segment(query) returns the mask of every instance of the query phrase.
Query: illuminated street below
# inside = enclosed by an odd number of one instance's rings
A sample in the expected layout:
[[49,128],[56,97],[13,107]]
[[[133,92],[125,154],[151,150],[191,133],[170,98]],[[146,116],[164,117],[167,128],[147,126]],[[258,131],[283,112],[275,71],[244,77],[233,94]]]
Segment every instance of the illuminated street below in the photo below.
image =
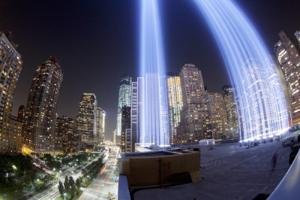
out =
[[92,163],[96,161],[98,158],[102,156],[102,154],[99,154],[95,159],[91,160],[87,163],[85,165],[79,166],[64,166],[62,171],[57,173],[58,180],[57,178],[57,180],[53,182],[52,186],[45,190],[35,195],[28,200],[55,200],[59,199],[60,195],[58,188],[58,181],[64,182],[66,176],[72,176],[75,180],[82,176],[82,169],[84,169]]
[[89,187],[85,189],[83,193],[79,199],[82,200],[99,200],[106,199],[113,200],[117,199],[118,178],[117,165],[117,158],[119,150],[119,148],[117,147],[113,147],[111,153],[109,153],[108,159],[105,166],[102,171],[98,174],[97,178],[93,181]]

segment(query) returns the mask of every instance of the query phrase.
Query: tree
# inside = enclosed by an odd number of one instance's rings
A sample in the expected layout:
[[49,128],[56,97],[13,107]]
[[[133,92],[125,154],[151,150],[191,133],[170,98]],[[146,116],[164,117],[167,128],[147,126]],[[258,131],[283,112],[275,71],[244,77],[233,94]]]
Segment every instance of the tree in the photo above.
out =
[[67,177],[66,175],[64,183],[65,191],[68,192],[70,188],[69,181],[68,175]]
[[65,191],[65,189],[61,181],[59,181],[59,183],[58,188],[61,196],[63,196]]
[[82,180],[80,179],[82,178],[78,178],[76,181],[76,186],[78,190],[80,189]]
[[70,176],[69,179],[69,184],[71,188],[74,184],[75,186],[75,182],[72,176]]
[[69,179],[69,184],[70,190],[69,191],[71,195],[71,198],[73,198],[77,192],[77,191],[76,187],[75,182],[72,176],[70,176]]

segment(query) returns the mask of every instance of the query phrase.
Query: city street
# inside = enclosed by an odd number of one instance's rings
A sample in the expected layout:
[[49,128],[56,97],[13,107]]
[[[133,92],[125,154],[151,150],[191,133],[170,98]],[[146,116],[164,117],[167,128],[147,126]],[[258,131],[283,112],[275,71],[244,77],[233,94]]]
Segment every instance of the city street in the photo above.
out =
[[101,200],[108,199],[110,200],[117,199],[118,180],[117,171],[117,160],[119,152],[119,148],[115,147],[112,147],[104,168],[101,171],[98,175],[96,179],[93,181],[89,187],[85,189],[83,193],[79,199],[82,200]]
[[[81,171],[83,169],[87,166],[89,165],[96,160],[98,159],[96,158],[92,160],[84,166],[80,167],[76,166],[74,166],[67,168],[61,172],[58,173],[59,179],[59,181],[64,182],[66,176],[72,176],[74,179],[75,180],[81,176],[82,176]],[[58,181],[57,183],[40,193],[39,193],[28,200],[54,200],[60,196],[60,194],[58,190]],[[76,172],[78,173],[75,173]]]
[[[281,143],[274,142],[259,145],[248,149],[237,144],[226,144],[218,145],[212,150],[206,147],[201,148],[201,167],[200,172],[202,180],[198,183],[181,185],[170,187],[154,189],[142,190],[135,193],[135,200],[166,200],[170,199],[175,200],[198,200],[202,199],[209,200],[246,200],[253,199],[257,194],[262,193],[268,194],[272,192],[285,174],[289,166],[288,162],[290,150],[290,148],[283,148]],[[278,155],[277,164],[275,170],[272,172],[271,158],[276,151]]]

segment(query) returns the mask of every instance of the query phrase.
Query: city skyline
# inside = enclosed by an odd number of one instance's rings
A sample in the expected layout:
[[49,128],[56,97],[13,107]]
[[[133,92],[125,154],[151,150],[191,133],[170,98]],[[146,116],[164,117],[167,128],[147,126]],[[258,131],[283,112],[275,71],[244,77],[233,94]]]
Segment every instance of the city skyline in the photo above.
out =
[[[4,10],[0,15],[1,19],[0,26],[3,31],[13,31],[13,41],[19,45],[18,51],[22,56],[24,64],[17,86],[14,103],[14,114],[21,104],[25,104],[35,66],[42,62],[51,55],[58,56],[64,75],[64,79],[58,104],[58,114],[76,117],[77,107],[82,92],[96,92],[99,102],[107,113],[107,135],[110,135],[115,127],[116,122],[118,87],[120,79],[123,75],[137,75],[138,59],[133,55],[137,53],[136,41],[137,31],[134,27],[138,24],[136,7],[137,1],[127,1],[123,2],[117,1],[104,2],[102,6],[96,2],[91,2],[84,4],[80,0],[71,5],[66,3],[51,2],[36,3],[31,9],[24,4],[21,11],[15,5],[16,1],[2,1],[0,5],[0,9]],[[206,85],[210,91],[221,91],[223,85],[228,83],[224,66],[214,41],[211,37],[204,20],[197,19],[195,10],[190,3],[175,2],[170,10],[171,1],[166,1],[162,5],[162,17],[164,28],[166,43],[167,71],[173,73],[178,73],[182,65],[186,63],[194,63],[201,69]],[[294,19],[299,18],[297,11],[293,12],[299,3],[291,0],[288,5],[283,1],[269,1],[273,6],[268,8],[268,4],[257,1],[248,2],[240,0],[241,7],[248,13],[256,13],[248,16],[256,22],[262,36],[266,41],[270,54],[274,44],[278,39],[277,33],[281,30],[285,30],[292,39],[295,31],[299,29],[299,25]],[[43,10],[42,7],[52,5],[56,10],[55,14],[49,9]],[[114,16],[115,11],[109,15],[105,9],[110,10],[118,9],[118,16]],[[88,23],[75,33],[77,22],[81,25]],[[47,35],[56,27],[59,31],[52,36]],[[176,19],[187,23],[183,25],[176,26]],[[122,36],[119,32],[125,26],[129,26]],[[68,12],[62,13],[67,7],[71,6]],[[73,81],[74,77],[79,79],[88,81]],[[64,19],[60,23],[54,24],[58,19]],[[98,5],[100,10],[91,8]],[[216,59],[207,58],[212,54]],[[77,44],[78,39],[86,39]],[[43,19],[34,19],[40,15]],[[17,12],[11,12],[14,7]],[[186,15],[180,18],[180,13]],[[73,54],[79,55],[74,59]],[[119,20],[126,15],[126,19]],[[95,27],[95,33],[91,33],[93,29]],[[172,35],[175,30],[178,34]],[[73,49],[68,47],[81,47]],[[89,50],[93,53],[86,54]],[[187,27],[193,27],[190,31]],[[107,88],[111,91],[106,93]],[[20,16],[25,16],[21,20]],[[113,52],[117,54],[112,56]],[[66,24],[67,28],[63,28]],[[215,80],[219,80],[217,84]]]
[[300,27],[300,0],[100,0],[74,0],[70,1],[52,0],[38,1],[0,0],[0,195],[0,200],[26,199],[31,200],[89,200],[93,199],[148,200],[158,199],[187,200],[211,199],[215,200],[234,199],[272,200],[283,199],[299,199],[300,178],[295,178],[299,174],[300,156]]

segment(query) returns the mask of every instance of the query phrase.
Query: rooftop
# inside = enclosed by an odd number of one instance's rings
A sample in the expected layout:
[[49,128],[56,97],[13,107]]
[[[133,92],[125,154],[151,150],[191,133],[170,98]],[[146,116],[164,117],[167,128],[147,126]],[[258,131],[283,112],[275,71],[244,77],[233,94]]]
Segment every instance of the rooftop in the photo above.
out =
[[[249,149],[239,147],[239,144],[226,144],[218,145],[212,150],[210,150],[206,147],[201,148],[201,172],[202,180],[195,184],[188,184],[170,187],[154,189],[142,190],[135,193],[134,198],[136,200],[165,200],[169,199],[176,200],[198,200],[202,199],[209,200],[246,200],[253,199],[257,194],[262,193],[270,194],[275,188],[285,174],[289,167],[288,161],[289,157],[290,149],[282,147],[281,143],[274,142],[272,143],[263,144]],[[274,171],[271,171],[271,161],[273,154],[277,151],[278,155],[278,160],[277,165]]]

